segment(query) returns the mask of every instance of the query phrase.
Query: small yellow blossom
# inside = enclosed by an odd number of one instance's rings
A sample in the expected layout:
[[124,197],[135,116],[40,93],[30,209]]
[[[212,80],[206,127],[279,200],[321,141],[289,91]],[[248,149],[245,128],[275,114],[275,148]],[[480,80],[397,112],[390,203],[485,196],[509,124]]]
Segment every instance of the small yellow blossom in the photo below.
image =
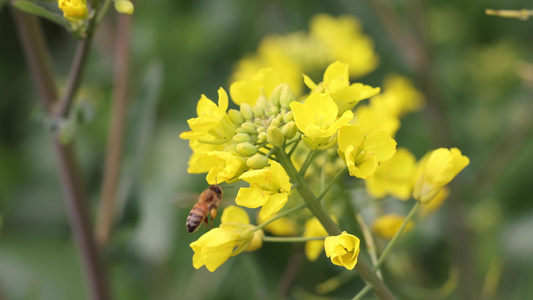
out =
[[337,119],[338,110],[337,106],[330,95],[321,93],[312,93],[305,101],[305,103],[293,102],[290,105],[294,115],[294,119],[299,130],[304,134],[303,139],[312,149],[323,149],[331,145],[330,138],[338,131],[340,127],[348,123],[353,117],[352,111],[346,111]]
[[88,16],[88,11],[87,6],[85,0],[58,0],[58,6],[63,12],[65,20],[66,19],[73,22],[86,19]]
[[350,85],[349,78],[349,65],[338,61],[336,61],[328,66],[324,74],[323,81],[320,85],[316,85],[308,76],[304,75],[304,80],[307,86],[314,92],[320,92],[324,91],[330,95],[338,107],[338,114],[340,115],[348,110],[352,110],[359,101],[373,96],[379,93],[380,88],[373,88],[370,86],[359,83],[354,83]]
[[360,240],[356,236],[349,234],[344,230],[341,235],[335,236],[330,236],[326,238],[324,242],[324,246],[325,252],[327,257],[331,259],[332,263],[339,266],[342,266],[349,270],[353,269],[357,263],[358,255],[360,251]]
[[424,156],[418,164],[415,176],[415,182],[413,194],[413,197],[423,203],[428,203],[439,193],[441,189],[451,181],[459,172],[469,164],[469,160],[467,156],[462,155],[460,150],[456,148],[448,149],[444,148],[440,148],[430,152]]
[[[372,228],[376,235],[382,238],[386,239],[390,239],[397,233],[404,221],[406,217],[396,214],[387,214],[379,217],[374,221]],[[404,229],[403,233],[406,233],[414,228],[414,223],[411,221],[409,221]]]
[[281,209],[287,201],[291,188],[289,177],[281,165],[275,161],[271,161],[271,168],[247,171],[239,177],[250,184],[250,188],[241,188],[238,193],[235,201],[238,205],[250,208],[256,208],[262,206],[260,213],[261,219],[266,219]]
[[404,148],[399,148],[394,156],[389,160],[381,163],[374,175],[366,180],[366,189],[371,196],[378,199],[384,197],[389,194],[403,200],[407,200],[411,197],[413,185],[413,180],[416,164],[416,160],[413,154]]
[[202,154],[200,161],[203,166],[209,166],[210,168],[205,180],[210,184],[214,184],[228,181],[232,181],[238,178],[243,172],[247,170],[246,159],[240,156],[224,151],[210,151]]
[[127,0],[119,0],[115,1],[115,8],[117,12],[130,15],[133,14],[134,10],[134,6],[132,2]]
[[[197,269],[205,265],[208,270],[213,272],[230,257],[236,255],[245,250],[249,251],[257,249],[261,246],[261,237],[262,231],[260,230],[253,232],[254,226],[249,224],[249,217],[243,209],[233,206],[229,206],[224,211],[221,218],[221,227],[213,229],[203,235],[196,241],[189,245],[194,250],[193,261],[193,266]],[[256,234],[260,241],[257,242]],[[254,239],[256,244],[254,245]]]
[[380,162],[388,160],[396,153],[396,142],[386,132],[379,130],[365,135],[364,131],[359,127],[354,125],[349,124],[344,126],[339,130],[338,139],[338,154],[345,162],[348,168],[350,175],[360,178],[366,179],[374,175]]
[[[296,236],[299,232],[298,228],[298,224],[293,219],[286,217],[281,217],[264,227],[265,230],[271,233],[276,236]],[[277,215],[273,215],[269,218],[264,220],[258,216],[258,224],[265,223]]]
[[240,106],[243,102],[253,106],[255,105],[260,96],[266,97],[268,99],[275,88],[282,83],[278,74],[271,68],[260,69],[254,76],[252,80],[241,80],[233,83],[230,88],[230,94],[234,103]]

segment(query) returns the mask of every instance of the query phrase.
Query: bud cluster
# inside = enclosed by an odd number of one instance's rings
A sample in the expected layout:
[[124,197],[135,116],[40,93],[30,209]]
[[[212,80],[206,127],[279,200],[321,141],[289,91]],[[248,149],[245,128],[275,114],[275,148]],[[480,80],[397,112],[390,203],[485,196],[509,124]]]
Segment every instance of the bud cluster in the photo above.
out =
[[293,139],[298,131],[290,106],[291,102],[295,101],[295,97],[290,88],[287,84],[281,84],[273,90],[269,99],[262,94],[258,99],[254,106],[246,103],[242,103],[239,110],[231,109],[227,113],[231,121],[235,126],[235,134],[232,139],[233,143],[228,144],[224,150],[234,152],[248,159],[247,164],[249,168],[258,169],[265,167],[268,163],[268,159],[263,155],[259,154],[259,150],[268,144],[272,146],[282,146],[284,142]]

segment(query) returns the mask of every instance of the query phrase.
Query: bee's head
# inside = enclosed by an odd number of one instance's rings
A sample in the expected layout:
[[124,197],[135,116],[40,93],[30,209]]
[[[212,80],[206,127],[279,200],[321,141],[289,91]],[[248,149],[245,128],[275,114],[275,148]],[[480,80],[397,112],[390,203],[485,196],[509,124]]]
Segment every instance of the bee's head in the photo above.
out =
[[210,185],[209,189],[216,193],[219,197],[222,197],[223,192],[221,187],[220,186],[215,184],[216,185]]

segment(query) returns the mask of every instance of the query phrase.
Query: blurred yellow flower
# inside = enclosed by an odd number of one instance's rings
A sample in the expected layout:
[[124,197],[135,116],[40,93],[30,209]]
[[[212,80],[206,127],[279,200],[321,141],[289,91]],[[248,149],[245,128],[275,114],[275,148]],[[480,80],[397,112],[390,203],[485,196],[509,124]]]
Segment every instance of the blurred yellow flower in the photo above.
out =
[[469,160],[467,156],[462,155],[460,150],[456,148],[447,149],[445,148],[440,148],[430,152],[424,156],[418,164],[415,176],[415,182],[413,194],[413,197],[423,203],[427,203],[433,199],[440,191],[448,183],[464,168],[469,164]]
[[329,94],[337,105],[338,107],[338,116],[348,110],[352,110],[359,101],[373,96],[379,93],[380,88],[373,88],[370,86],[359,83],[354,83],[350,85],[349,78],[349,65],[338,61],[336,61],[328,66],[324,74],[323,82],[317,86],[308,76],[304,75],[304,80],[306,84],[311,90],[313,92],[325,92]]
[[281,165],[275,161],[271,161],[271,168],[247,171],[239,177],[250,184],[250,188],[241,188],[238,193],[235,201],[238,205],[251,208],[256,208],[262,206],[260,213],[261,219],[266,219],[281,209],[287,201],[291,188],[289,177]]
[[[306,237],[314,237],[327,236],[328,234],[320,222],[316,217],[314,217],[306,221],[303,236]],[[311,261],[315,261],[318,257],[322,251],[324,247],[324,241],[318,240],[314,240],[310,241],[307,241],[305,245],[305,253],[307,258]]]
[[262,96],[269,99],[272,92],[278,85],[282,83],[278,74],[271,68],[260,69],[253,77],[252,80],[241,80],[233,83],[230,88],[230,94],[234,103],[238,105],[245,103],[254,106],[261,95]]
[[260,248],[262,243],[261,236],[263,231],[259,230],[253,233],[254,226],[249,224],[249,217],[243,209],[235,206],[229,206],[223,212],[221,219],[221,224],[219,228],[215,228],[204,234],[196,241],[189,245],[194,250],[193,261],[193,266],[197,269],[205,265],[208,270],[213,272],[230,257],[238,254],[245,250],[250,251]]
[[358,105],[354,112],[354,119],[349,123],[356,125],[360,127],[367,133],[369,133],[378,130],[383,130],[390,136],[394,138],[396,133],[400,127],[400,121],[397,117],[389,115],[386,111],[380,110],[377,106],[373,105]]
[[88,11],[87,6],[85,0],[58,0],[58,6],[63,12],[64,18],[72,22],[86,19],[88,16]]
[[294,115],[294,119],[299,130],[304,134],[303,139],[312,149],[323,149],[331,145],[330,137],[337,133],[340,127],[348,123],[353,117],[352,111],[345,111],[337,120],[338,110],[337,106],[330,95],[321,93],[312,93],[305,101],[305,103],[293,102],[290,105]]
[[425,103],[425,97],[413,84],[408,78],[395,74],[390,74],[385,79],[383,85],[383,93],[374,97],[370,100],[371,106],[375,106],[377,110],[385,112],[389,116],[398,118],[422,108]]
[[379,163],[390,159],[396,153],[396,141],[391,138],[386,132],[379,130],[366,135],[360,127],[349,124],[344,126],[339,130],[338,139],[338,154],[345,162],[348,168],[350,175],[360,178],[366,179],[370,177],[375,173]]
[[413,180],[416,164],[416,159],[410,151],[404,148],[399,148],[394,156],[390,159],[381,163],[374,175],[366,180],[366,188],[368,193],[373,197],[378,199],[384,197],[389,194],[403,200],[407,200],[411,197],[413,185]]
[[339,266],[342,266],[349,270],[353,269],[357,263],[358,255],[360,251],[360,240],[356,236],[349,234],[344,230],[341,235],[335,236],[330,236],[326,238],[324,242],[324,246],[325,252],[327,257],[331,259],[332,263]]
[[[298,225],[295,220],[287,217],[281,217],[264,227],[265,230],[271,233],[276,236],[294,236],[298,235],[299,230],[298,229]],[[273,215],[269,218],[263,219],[258,215],[258,224],[265,223],[277,215]]]
[[133,14],[134,10],[134,6],[132,2],[127,0],[119,0],[115,1],[115,8],[117,12],[125,14],[129,14],[129,15]]
[[427,216],[440,208],[448,197],[450,193],[450,188],[446,186],[441,189],[440,190],[437,194],[430,202],[426,203],[420,207],[419,215],[423,218]]
[[324,14],[319,14],[314,16],[310,23],[310,36],[325,44],[332,61],[338,60],[350,64],[350,75],[353,77],[359,77],[367,74],[374,70],[378,64],[378,57],[373,48],[374,48],[372,39],[362,33],[361,25],[357,19],[352,16],[344,16],[334,17]]
[[[375,220],[372,226],[372,230],[373,230],[375,234],[382,238],[387,239],[391,239],[398,231],[403,223],[406,217],[396,214],[387,214],[379,217]],[[403,234],[413,229],[414,225],[413,221],[409,221],[404,229]]]

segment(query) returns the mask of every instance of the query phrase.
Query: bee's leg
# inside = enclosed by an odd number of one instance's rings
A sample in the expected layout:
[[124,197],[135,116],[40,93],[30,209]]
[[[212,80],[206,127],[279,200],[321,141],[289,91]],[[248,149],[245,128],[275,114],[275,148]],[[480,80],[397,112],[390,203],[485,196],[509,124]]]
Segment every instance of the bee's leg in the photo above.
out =
[[204,226],[207,226],[208,222],[208,218],[207,215],[204,219],[203,224],[204,222]]

